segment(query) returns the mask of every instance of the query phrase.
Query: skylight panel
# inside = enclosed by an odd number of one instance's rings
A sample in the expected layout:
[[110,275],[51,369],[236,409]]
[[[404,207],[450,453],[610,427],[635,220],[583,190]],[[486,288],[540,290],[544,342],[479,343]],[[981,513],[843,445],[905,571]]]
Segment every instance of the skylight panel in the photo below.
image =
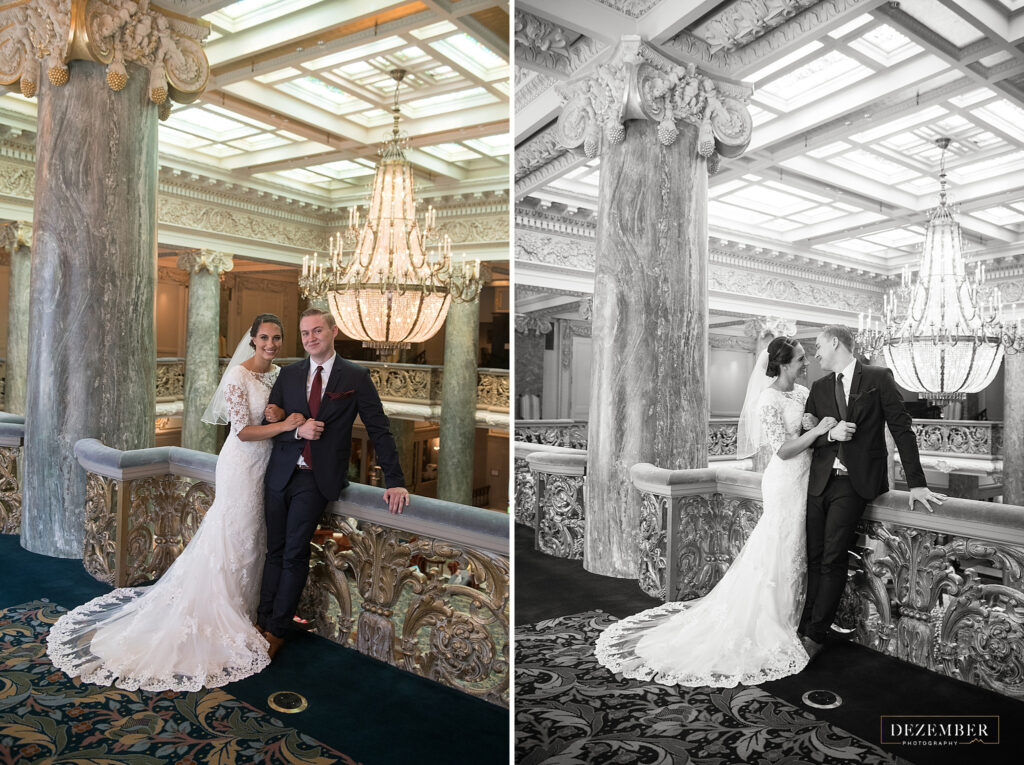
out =
[[438,36],[447,33],[456,31],[457,27],[449,21],[441,21],[412,31],[411,34],[418,39],[423,39]]
[[504,60],[474,38],[464,33],[460,33],[429,44],[432,48],[480,78],[487,81],[508,77],[508,65]]
[[830,51],[799,68],[772,81],[754,93],[754,98],[780,110],[794,109],[837,91],[873,74],[872,70],[864,66],[852,58],[837,51]]
[[773,216],[766,215],[744,208],[733,206],[716,199],[711,199],[708,204],[708,212],[709,218],[725,224],[735,223],[740,220],[747,224],[759,225],[771,219]]
[[458,72],[446,65],[439,65],[423,71],[421,74],[424,78],[436,82],[445,82],[461,76]]
[[339,180],[360,177],[365,177],[374,173],[374,168],[365,166],[350,160],[340,160],[334,162],[326,163],[309,167],[308,170]]
[[167,144],[178,148],[191,149],[207,145],[209,141],[193,135],[173,129],[164,123],[159,126],[159,142],[162,144]]
[[391,123],[391,117],[390,113],[382,109],[376,108],[349,114],[344,117],[365,127],[371,128]]
[[965,94],[952,97],[948,100],[957,107],[964,108],[988,99],[994,98],[996,94],[988,88],[982,88],[968,92]]
[[997,129],[1009,135],[1020,142],[1024,142],[1024,110],[1004,98],[973,110],[972,115],[983,120]]
[[367,102],[350,95],[317,77],[307,76],[300,79],[292,80],[273,87],[296,96],[332,113],[337,114],[370,106]]
[[1018,150],[989,159],[980,161],[975,160],[948,170],[949,179],[954,186],[953,191],[955,195],[955,184],[963,184],[1011,173],[1020,172],[1024,167],[1024,151]]
[[310,170],[298,168],[274,172],[267,175],[275,175],[306,183],[317,185],[321,184],[328,180],[327,176],[312,172]]
[[1009,60],[1013,58],[1013,55],[1007,51],[1003,50],[980,59],[979,63],[988,68],[992,67]]
[[801,227],[799,223],[783,218],[777,218],[759,224],[761,228],[780,233],[785,233]]
[[292,67],[287,67],[262,75],[258,75],[254,78],[259,82],[266,84],[270,84],[284,79],[302,74],[301,71]]
[[790,216],[793,220],[805,225],[810,225],[827,222],[843,216],[848,213],[837,209],[834,206],[822,205]]
[[883,252],[886,248],[884,246],[862,239],[843,239],[831,243],[834,247],[841,248],[864,254],[875,254]]
[[822,196],[806,190],[793,187],[777,181],[767,181],[764,185],[769,188],[775,189],[789,195],[796,197],[813,201],[819,203],[826,203],[831,201],[828,197]]
[[511,138],[509,133],[467,140],[462,143],[490,156],[499,156],[511,154]]
[[428,56],[420,48],[412,46],[388,54],[391,59],[401,64],[413,64],[418,62],[427,60]]
[[845,154],[828,158],[827,162],[851,171],[865,177],[885,183],[898,183],[909,180],[920,174],[893,161],[884,158],[874,153],[860,149],[856,149]]
[[743,181],[735,179],[726,182],[711,186],[709,190],[709,196],[713,198],[727,194],[744,185]]
[[366,61],[358,61],[335,68],[334,71],[338,75],[351,78],[361,77],[370,74],[380,74],[379,70]]
[[885,23],[865,33],[862,37],[849,42],[849,46],[867,56],[873,60],[886,66],[892,66],[922,51],[921,47]]
[[422,151],[443,160],[450,162],[463,161],[480,158],[477,153],[457,143],[444,143],[426,147],[420,147]]
[[380,53],[401,47],[407,46],[407,42],[396,36],[390,36],[369,43],[324,56],[302,64],[303,67],[309,70],[315,70],[331,68],[345,62],[368,58],[374,54]]
[[213,113],[202,108],[190,108],[190,109],[174,112],[163,124],[182,131],[203,136],[211,140],[227,141],[253,134],[257,130],[253,126]]
[[453,93],[415,99],[403,104],[403,111],[415,118],[434,115],[497,102],[498,98],[483,88],[471,88]]
[[204,104],[202,108],[243,123],[268,131],[274,130],[274,126],[268,124],[252,118],[213,104]]
[[859,16],[847,23],[828,33],[830,37],[837,40],[845,36],[855,30],[870,22],[873,18],[868,14],[864,14]]
[[1017,224],[1024,222],[1024,214],[1017,210],[1001,206],[984,210],[971,211],[970,215],[987,222],[1002,226]]
[[949,113],[944,107],[934,105],[909,115],[896,119],[857,133],[851,136],[851,140],[861,143],[866,143],[874,141],[882,137],[907,130],[918,125],[935,121]]
[[748,105],[748,110],[752,119],[753,126],[757,127],[766,123],[773,119],[775,119],[777,115],[774,113],[761,108],[753,104]]
[[899,248],[923,242],[920,232],[916,233],[908,229],[900,228],[866,235],[861,238],[890,248]]
[[809,156],[817,159],[821,159],[832,155],[836,153],[850,148],[850,144],[841,141],[837,141],[822,147],[806,152]]
[[822,43],[814,41],[788,54],[777,60],[772,62],[763,68],[755,72],[745,79],[755,83],[767,77],[775,72],[787,67],[823,47]]
[[933,0],[901,0],[900,8],[938,35],[944,38],[957,48],[962,48],[985,38],[985,34],[969,24],[958,14]]
[[238,32],[310,6],[315,4],[321,0],[240,0],[203,17],[207,21],[230,32]]
[[215,158],[223,158],[243,153],[242,150],[225,144],[212,144],[195,150],[199,152]]
[[246,151],[258,151],[290,144],[292,142],[285,138],[271,133],[264,133],[237,140],[231,142],[231,145]]

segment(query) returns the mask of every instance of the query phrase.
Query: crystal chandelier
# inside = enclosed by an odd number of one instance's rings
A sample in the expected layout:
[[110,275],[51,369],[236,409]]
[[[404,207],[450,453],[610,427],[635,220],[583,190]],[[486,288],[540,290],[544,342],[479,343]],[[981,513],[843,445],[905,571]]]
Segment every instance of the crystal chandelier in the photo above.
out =
[[412,167],[404,152],[406,142],[399,132],[398,90],[406,70],[396,69],[389,73],[396,82],[391,136],[380,149],[366,220],[361,226],[359,208],[351,208],[347,230],[330,237],[328,253],[323,259],[318,253],[304,257],[299,286],[304,298],[326,301],[342,333],[385,355],[432,337],[444,323],[451,300],[469,302],[477,298],[482,287],[480,261],[452,263],[450,238],[437,236],[436,213],[431,206],[417,223]]
[[900,386],[938,400],[959,398],[985,389],[995,377],[1005,352],[1015,353],[1024,350],[1024,336],[1020,321],[1005,325],[1000,319],[1001,299],[999,288],[987,285],[984,264],[975,267],[973,280],[968,273],[962,251],[961,231],[947,200],[945,158],[950,138],[940,138],[935,142],[941,148],[939,205],[930,214],[917,280],[912,280],[909,269],[904,268],[900,286],[889,291],[884,298],[881,322],[872,320],[871,313],[859,317],[858,343],[868,356],[881,352]]

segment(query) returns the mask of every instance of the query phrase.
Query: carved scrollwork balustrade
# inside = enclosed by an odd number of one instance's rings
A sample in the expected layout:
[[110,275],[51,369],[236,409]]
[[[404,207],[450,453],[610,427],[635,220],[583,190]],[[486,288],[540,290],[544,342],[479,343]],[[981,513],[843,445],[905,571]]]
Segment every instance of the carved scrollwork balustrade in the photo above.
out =
[[508,370],[488,369],[478,369],[477,402],[477,408],[492,411],[508,412],[510,403],[510,379]]
[[[22,449],[24,438],[24,423],[8,422],[0,421],[0,534],[19,534],[21,527],[21,511],[22,497],[19,478]],[[12,416],[12,420],[21,419]]]
[[515,521],[531,528],[535,528],[537,513],[537,487],[538,477],[531,469],[528,456],[536,453],[571,454],[582,455],[585,459],[586,451],[520,441],[515,441],[514,446],[515,490]]
[[515,425],[515,439],[522,442],[576,449],[587,449],[588,422],[580,420],[516,420]]
[[184,394],[185,360],[180,358],[158,358],[156,372],[156,401],[161,402],[174,401],[182,398]]
[[961,456],[1000,456],[1002,452],[1002,423],[997,421],[916,420],[912,425],[917,436],[920,451],[924,454],[947,454]]
[[[860,525],[860,541],[836,623],[852,632],[854,639],[872,649],[1017,699],[1024,699],[1024,507],[952,498],[930,513],[909,509],[906,492],[891,491],[871,502]],[[643,497],[638,579],[645,592],[661,598],[686,599],[703,596],[715,585],[741,549],[761,512],[760,475],[728,468],[670,471],[645,464],[631,468],[632,481]]]
[[[330,504],[320,526],[333,532],[322,545],[313,545],[310,576],[298,612],[310,621],[317,633],[379,659],[499,705],[508,706],[510,649],[509,640],[510,589],[507,515],[422,497],[414,497],[415,511],[397,517],[380,510],[382,489],[354,484],[347,489],[344,500]],[[194,534],[214,498],[215,456],[171,446],[129,453],[112,449],[91,438],[76,443],[76,455],[87,472],[85,567],[96,578],[121,587],[157,578],[169,567]]]
[[585,517],[584,490],[586,466],[586,453],[577,451],[561,450],[559,452],[539,451],[528,454],[526,459],[535,479],[534,523],[536,548],[543,553],[557,557],[571,559],[583,559],[583,550]]

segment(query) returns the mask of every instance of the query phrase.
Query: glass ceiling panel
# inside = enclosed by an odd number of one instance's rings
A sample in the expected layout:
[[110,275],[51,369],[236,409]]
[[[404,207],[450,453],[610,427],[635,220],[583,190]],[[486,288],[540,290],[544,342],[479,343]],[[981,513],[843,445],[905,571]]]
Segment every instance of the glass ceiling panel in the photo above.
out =
[[231,119],[268,131],[274,130],[274,126],[242,114],[237,113],[213,104],[204,104],[201,108]]
[[285,82],[272,87],[307,101],[334,114],[338,114],[371,106],[368,102],[357,98],[316,77],[308,76],[302,78]]
[[287,139],[277,135],[264,133],[230,142],[230,145],[246,151],[258,151],[290,144],[292,142]]
[[212,24],[232,32],[240,31],[316,4],[321,0],[241,0],[202,17]]
[[477,87],[446,94],[415,99],[402,104],[402,111],[413,118],[417,118],[449,112],[457,109],[473,107],[498,102],[498,98],[483,88]]
[[776,181],[767,181],[764,185],[769,188],[776,189],[790,195],[811,200],[818,203],[826,203],[831,201],[830,198],[801,189]]
[[1004,98],[973,110],[972,114],[1018,141],[1024,142],[1024,110]]
[[886,249],[884,246],[862,239],[844,239],[830,243],[833,247],[842,248],[856,252],[867,254],[873,254],[882,252]]
[[457,143],[443,143],[435,145],[421,148],[424,152],[449,162],[456,162],[470,160],[479,158],[479,154]]
[[885,183],[900,183],[916,177],[920,174],[912,170],[869,151],[858,149],[844,154],[827,158],[826,162],[851,171],[865,177]]
[[321,57],[303,64],[304,68],[311,70],[327,69],[342,63],[365,58],[375,54],[408,45],[404,40],[396,36],[388,37]]
[[833,39],[839,39],[851,32],[861,27],[868,22],[872,21],[872,17],[867,13],[857,17],[851,21],[828,33]]
[[780,233],[785,233],[801,227],[800,224],[783,218],[779,218],[759,224],[762,228]]
[[744,185],[743,181],[734,179],[726,182],[711,186],[709,190],[709,196],[716,197],[726,194]]
[[163,124],[176,129],[205,137],[210,140],[221,141],[227,141],[253,134],[258,130],[252,126],[212,113],[200,107],[194,107],[186,109],[175,111],[170,116]]
[[811,225],[825,222],[844,216],[848,213],[831,206],[818,206],[809,210],[790,216],[793,220],[805,225]]
[[799,68],[768,83],[754,93],[755,99],[781,110],[794,109],[837,91],[873,74],[872,70],[864,66],[852,58],[837,51],[830,51]]
[[429,43],[430,47],[453,61],[476,76],[486,81],[508,77],[508,65],[504,60],[474,38],[464,33],[460,33],[438,41]]
[[258,75],[254,78],[259,82],[266,84],[270,84],[291,77],[302,74],[300,70],[290,67],[282,69],[262,75]]
[[508,155],[511,150],[511,138],[510,134],[506,133],[500,135],[490,136],[474,139],[468,139],[462,143],[490,156],[497,156]]
[[755,83],[759,81],[822,48],[823,46],[820,42],[814,41],[779,59],[769,64],[760,70],[755,72],[745,79]]
[[985,210],[972,211],[969,215],[997,225],[1010,225],[1024,222],[1024,215],[1020,211],[1004,207],[996,207]]
[[199,152],[217,158],[222,158],[232,156],[243,153],[241,149],[223,144],[213,144],[195,150]]
[[450,32],[456,31],[457,27],[453,24],[447,21],[441,21],[412,31],[411,34],[418,39],[423,39],[438,36]]
[[345,118],[368,128],[376,127],[391,123],[391,117],[390,112],[377,108],[360,112],[348,114]]
[[922,110],[898,119],[886,122],[882,124],[860,132],[850,136],[851,140],[863,143],[874,141],[881,137],[900,132],[917,125],[934,121],[948,114],[946,109],[937,105],[933,105]]
[[967,107],[979,102],[996,97],[996,94],[988,88],[982,88],[968,92],[965,94],[949,98],[949,102],[960,108]]
[[716,199],[711,199],[708,204],[708,212],[709,218],[713,219],[726,226],[741,221],[747,224],[759,225],[771,219],[773,216],[766,215],[744,208],[732,206]]
[[915,244],[921,243],[923,240],[921,233],[901,228],[882,232],[877,232],[866,235],[861,238],[887,247],[896,248],[904,247]]
[[948,170],[949,179],[952,184],[963,184],[1011,173],[1018,172],[1024,168],[1024,152],[1018,150],[992,159],[971,162]]
[[850,148],[850,144],[842,141],[838,141],[819,148],[808,151],[807,154],[812,157],[820,159]]
[[159,125],[159,140],[160,144],[168,144],[180,148],[193,149],[198,147],[207,145],[209,141],[187,133],[176,130],[168,126],[166,123]]
[[811,208],[814,204],[808,200],[761,186],[749,186],[743,189],[721,198],[724,202],[764,212],[771,215],[780,216],[788,215]]
[[849,42],[850,47],[886,66],[892,66],[924,50],[905,36],[885,23],[865,33],[862,37]]
[[375,168],[366,166],[350,160],[340,160],[334,162],[326,163],[309,167],[308,170],[339,180],[350,178],[363,177],[374,174]]

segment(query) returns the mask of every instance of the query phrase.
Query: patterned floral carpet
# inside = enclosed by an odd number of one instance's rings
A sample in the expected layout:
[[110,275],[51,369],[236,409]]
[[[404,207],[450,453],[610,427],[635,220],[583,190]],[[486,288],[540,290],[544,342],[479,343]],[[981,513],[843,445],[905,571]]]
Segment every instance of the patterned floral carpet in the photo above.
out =
[[516,633],[515,698],[516,761],[519,765],[625,763],[718,765],[745,763],[780,765],[850,763],[907,763],[756,687],[686,689],[621,679],[596,663],[592,647],[598,633],[616,618],[594,611],[544,621],[519,628]]
[[172,762],[181,765],[247,763],[256,762],[318,765],[337,762],[355,765],[355,760],[307,736],[218,689],[189,693],[129,691],[83,684],[55,670],[45,654],[45,634],[65,609],[47,601],[39,600],[0,610],[0,763],[71,763],[149,765]]

